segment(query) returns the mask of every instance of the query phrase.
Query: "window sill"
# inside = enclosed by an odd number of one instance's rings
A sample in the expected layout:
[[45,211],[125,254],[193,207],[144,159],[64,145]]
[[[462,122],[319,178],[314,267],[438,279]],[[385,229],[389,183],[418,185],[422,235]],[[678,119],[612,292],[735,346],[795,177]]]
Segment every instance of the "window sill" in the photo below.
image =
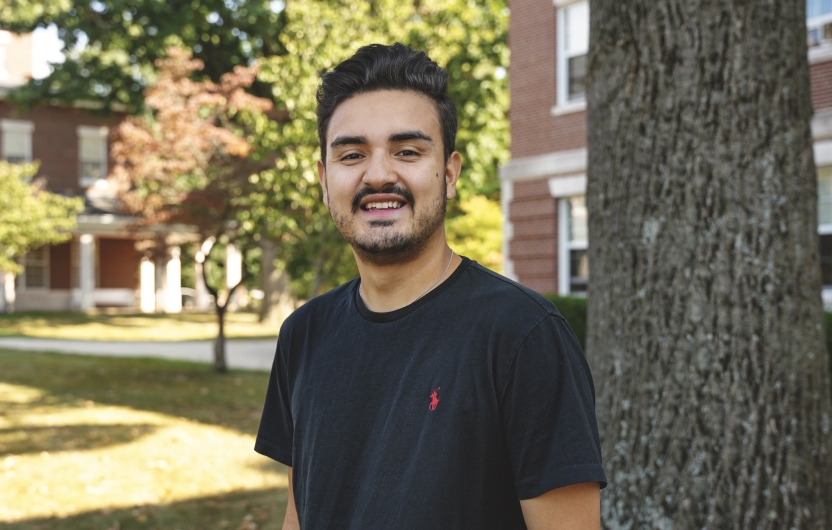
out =
[[832,60],[832,45],[826,44],[828,45],[821,46],[814,48],[810,49],[808,55],[809,63],[811,64],[828,61]]
[[94,186],[97,180],[91,180],[81,179],[79,182],[80,187],[85,189]]
[[586,110],[586,99],[574,101],[559,104],[551,108],[551,116],[559,116],[563,115],[582,111]]

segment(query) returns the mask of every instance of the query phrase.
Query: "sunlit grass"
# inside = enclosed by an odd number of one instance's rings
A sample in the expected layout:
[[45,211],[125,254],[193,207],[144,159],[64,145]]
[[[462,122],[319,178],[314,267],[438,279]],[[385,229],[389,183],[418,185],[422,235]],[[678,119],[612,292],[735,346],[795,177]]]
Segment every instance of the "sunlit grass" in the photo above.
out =
[[252,451],[268,373],[240,371],[218,376],[202,365],[146,359],[93,358],[0,350],[0,521],[6,529],[45,529],[228,528],[232,529],[279,528],[285,501],[285,468]]
[[[0,336],[20,336],[42,338],[85,340],[166,341],[213,339],[217,333],[216,317],[212,314],[183,313],[170,315],[156,314],[86,314],[78,312],[27,312],[21,313],[0,314]],[[278,330],[272,326],[259,324],[255,314],[241,312],[226,314],[226,336],[232,338],[247,338],[276,337]]]

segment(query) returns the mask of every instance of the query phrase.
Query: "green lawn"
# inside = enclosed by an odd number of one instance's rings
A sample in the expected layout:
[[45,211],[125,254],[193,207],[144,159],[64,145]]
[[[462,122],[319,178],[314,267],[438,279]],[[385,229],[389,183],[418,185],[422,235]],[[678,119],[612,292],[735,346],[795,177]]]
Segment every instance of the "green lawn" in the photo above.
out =
[[[211,339],[217,335],[216,315],[212,314],[183,313],[167,315],[163,314],[112,314],[100,313],[86,314],[78,312],[21,312],[17,313],[0,313],[0,336],[9,336],[85,340],[172,341]],[[244,312],[226,314],[226,336],[232,338],[271,338],[277,336],[278,330],[271,326],[258,324],[256,314]]]
[[204,365],[148,359],[120,359],[0,350],[0,527],[11,529],[112,530],[143,529],[280,529],[286,497],[285,467],[255,453],[252,449],[269,374],[236,370],[219,376]]

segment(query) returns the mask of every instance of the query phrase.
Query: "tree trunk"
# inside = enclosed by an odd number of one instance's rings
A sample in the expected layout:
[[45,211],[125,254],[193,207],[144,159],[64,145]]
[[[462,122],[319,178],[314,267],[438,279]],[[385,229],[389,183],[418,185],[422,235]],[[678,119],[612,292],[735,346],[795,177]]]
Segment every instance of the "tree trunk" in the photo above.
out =
[[227,304],[227,300],[225,306],[216,305],[218,328],[218,334],[214,343],[214,370],[221,373],[227,372],[228,368],[227,367],[225,351],[226,342],[225,338],[224,323],[225,311]]
[[832,458],[830,454],[830,387],[822,324],[818,251],[816,177],[809,125],[811,114],[803,1],[592,0],[588,87],[589,329],[587,350],[598,390],[597,409],[609,487],[602,495],[602,513],[607,528],[740,529],[832,529]]

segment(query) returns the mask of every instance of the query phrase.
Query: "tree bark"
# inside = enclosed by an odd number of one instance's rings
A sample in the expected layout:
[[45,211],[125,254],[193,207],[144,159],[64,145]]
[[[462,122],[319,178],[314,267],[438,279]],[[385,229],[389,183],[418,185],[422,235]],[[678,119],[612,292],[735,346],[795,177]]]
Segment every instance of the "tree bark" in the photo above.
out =
[[588,96],[589,328],[587,349],[598,391],[597,410],[609,487],[602,495],[602,512],[606,528],[715,529],[832,529],[832,457],[830,451],[830,387],[823,332],[818,250],[816,177],[809,124],[811,118],[804,2],[761,0],[630,0],[591,0]]
[[218,326],[218,334],[214,343],[214,371],[221,373],[225,373],[228,369],[226,361],[225,349],[226,343],[224,325],[224,321],[227,305],[227,301],[222,307],[218,303],[216,306],[216,310]]

